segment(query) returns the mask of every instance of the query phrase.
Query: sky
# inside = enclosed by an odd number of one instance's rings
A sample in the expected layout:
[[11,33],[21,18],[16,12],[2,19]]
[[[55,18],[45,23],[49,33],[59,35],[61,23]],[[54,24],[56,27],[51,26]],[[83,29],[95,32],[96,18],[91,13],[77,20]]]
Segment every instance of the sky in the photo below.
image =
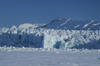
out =
[[48,23],[52,20],[57,17],[65,17],[77,20],[93,20],[100,21],[100,0],[0,0],[0,28],[5,27],[9,27],[14,26],[12,25],[19,26],[20,24],[29,23],[33,24],[37,23],[39,24]]

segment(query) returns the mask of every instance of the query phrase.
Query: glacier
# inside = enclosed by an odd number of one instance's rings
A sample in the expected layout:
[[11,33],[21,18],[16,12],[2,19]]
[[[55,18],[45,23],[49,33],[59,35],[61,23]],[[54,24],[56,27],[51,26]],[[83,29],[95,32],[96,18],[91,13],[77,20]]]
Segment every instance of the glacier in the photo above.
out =
[[8,46],[20,47],[24,46],[25,47],[43,48],[53,48],[62,49],[75,48],[79,49],[83,48],[92,49],[100,49],[100,30],[66,30],[58,29],[60,30],[56,29],[45,29],[41,28],[37,29],[31,28],[12,28],[14,29],[10,28],[0,28],[0,46],[6,46],[10,47]]

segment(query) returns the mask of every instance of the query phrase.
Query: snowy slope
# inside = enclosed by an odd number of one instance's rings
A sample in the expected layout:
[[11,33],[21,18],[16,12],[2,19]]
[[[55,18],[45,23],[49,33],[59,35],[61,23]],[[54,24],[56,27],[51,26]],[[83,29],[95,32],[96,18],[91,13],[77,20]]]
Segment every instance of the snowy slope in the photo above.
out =
[[16,29],[18,27],[14,25],[10,28],[12,29]]
[[35,24],[26,23],[19,25],[18,29],[19,28],[35,28],[45,25],[43,24]]
[[63,17],[59,17],[57,18],[56,18],[49,23],[43,26],[42,27],[42,28],[51,29],[65,29],[78,30],[99,30],[100,28],[100,21],[96,21],[92,20],[91,21],[87,20],[74,20],[70,18]]

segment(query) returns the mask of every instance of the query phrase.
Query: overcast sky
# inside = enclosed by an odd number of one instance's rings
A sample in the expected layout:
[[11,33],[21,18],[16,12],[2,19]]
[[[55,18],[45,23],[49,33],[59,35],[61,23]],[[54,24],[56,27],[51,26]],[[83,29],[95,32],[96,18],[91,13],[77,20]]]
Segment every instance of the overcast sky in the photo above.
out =
[[74,19],[89,20],[93,20],[100,21],[100,0],[0,0],[0,28],[5,27],[12,27],[10,26],[15,25],[17,26],[24,23],[32,23],[30,24],[39,23],[48,23],[52,20],[57,17],[65,17]]

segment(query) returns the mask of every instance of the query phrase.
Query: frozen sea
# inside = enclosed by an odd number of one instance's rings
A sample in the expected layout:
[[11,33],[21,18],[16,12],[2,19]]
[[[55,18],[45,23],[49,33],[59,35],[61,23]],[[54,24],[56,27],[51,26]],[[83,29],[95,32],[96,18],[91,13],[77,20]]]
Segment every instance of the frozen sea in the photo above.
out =
[[40,48],[29,48],[21,47],[23,48],[9,47],[0,47],[0,66],[100,66],[100,49],[93,50],[91,49],[92,50],[84,49],[64,49],[66,50],[58,49],[48,49],[44,48],[46,49]]

